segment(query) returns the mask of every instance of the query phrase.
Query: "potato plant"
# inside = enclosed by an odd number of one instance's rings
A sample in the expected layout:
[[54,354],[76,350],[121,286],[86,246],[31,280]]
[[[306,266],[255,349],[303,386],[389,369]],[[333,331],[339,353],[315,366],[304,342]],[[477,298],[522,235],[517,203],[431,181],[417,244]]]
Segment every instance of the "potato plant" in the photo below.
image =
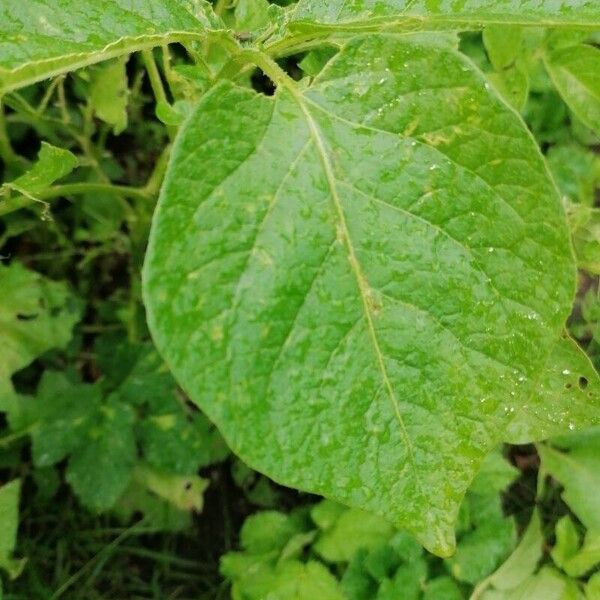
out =
[[[372,0],[322,2],[303,0],[285,7],[262,0],[210,4],[202,0],[3,0],[0,6],[0,152],[6,179],[0,190],[0,217],[37,213],[51,226],[54,201],[115,197],[127,223],[126,244],[143,272],[130,286],[141,290],[151,337],[177,383],[246,464],[279,483],[373,515],[411,535],[432,554],[449,558],[456,550],[455,527],[466,492],[489,454],[502,443],[527,444],[554,438],[558,442],[539,446],[544,467],[562,482],[565,452],[576,452],[558,436],[600,424],[600,381],[592,362],[565,327],[577,294],[577,268],[600,275],[598,216],[591,197],[597,183],[577,174],[578,189],[570,187],[570,153],[541,155],[538,143],[554,143],[541,124],[522,120],[535,92],[543,87],[559,97],[584,136],[600,134],[600,5],[594,0]],[[0,410],[9,414],[13,429],[31,434],[34,460],[42,467],[70,458],[66,478],[85,504],[100,510],[114,505],[132,480],[170,500],[181,481],[225,454],[211,425],[200,415],[184,445],[160,429],[171,409],[127,394],[139,368],[177,405],[175,385],[152,350],[136,349],[130,375],[94,391],[96,400],[82,410],[72,389],[57,403],[66,380],[47,376],[39,383],[48,399],[44,413],[27,414],[10,377],[52,347],[66,347],[80,310],[58,284],[29,281],[34,275],[12,265],[1,268],[0,329],[9,351],[0,368]],[[116,184],[100,168],[92,178],[80,174],[99,165],[85,140],[94,118],[104,124],[104,135],[119,135],[128,125],[129,72],[134,59],[144,66],[154,96],[155,114],[165,127],[154,168],[145,185]],[[17,114],[45,139],[34,163],[14,150],[6,124]],[[72,427],[122,429],[122,445],[90,448]],[[72,72],[87,99],[78,124],[65,113],[65,76]],[[64,110],[55,127],[41,116],[54,93]],[[467,32],[482,33],[486,66],[468,46]],[[157,417],[157,431],[135,428],[135,410]],[[51,79],[37,108],[29,101],[29,86]],[[120,474],[97,494],[93,483],[113,465]],[[561,569],[580,550],[578,542],[554,560]],[[80,125],[80,151],[60,142]],[[160,443],[176,448],[177,461],[161,462]],[[136,216],[129,203],[151,204],[160,189],[157,205]],[[241,577],[230,559],[224,571],[239,588]],[[90,473],[85,451],[106,459]],[[28,315],[37,313],[44,296],[42,320],[29,328]],[[139,313],[130,319],[130,342],[135,342]],[[156,479],[152,468],[167,469],[171,478]],[[0,565],[11,554],[0,542]],[[55,327],[58,318],[65,322],[66,339]],[[481,593],[490,593],[496,581],[489,579]],[[301,526],[293,534],[305,536],[310,526]],[[197,431],[212,440],[205,449]],[[561,540],[572,531],[564,520]],[[143,223],[152,218],[148,240]],[[571,566],[575,577],[588,572]]]

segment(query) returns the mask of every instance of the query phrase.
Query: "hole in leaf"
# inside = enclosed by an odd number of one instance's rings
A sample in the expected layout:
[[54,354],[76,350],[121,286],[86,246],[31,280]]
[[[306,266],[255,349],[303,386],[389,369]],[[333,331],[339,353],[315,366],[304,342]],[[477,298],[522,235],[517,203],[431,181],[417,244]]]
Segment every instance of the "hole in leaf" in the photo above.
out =
[[586,377],[582,376],[580,376],[578,380],[578,384],[580,388],[582,390],[587,388],[588,384],[588,380]]
[[16,315],[18,320],[21,321],[28,321],[36,319],[38,315],[36,314],[22,314],[20,313]]
[[276,87],[273,81],[260,69],[256,69],[252,75],[251,78],[252,87],[258,92],[263,94],[267,96],[273,96],[275,92]]

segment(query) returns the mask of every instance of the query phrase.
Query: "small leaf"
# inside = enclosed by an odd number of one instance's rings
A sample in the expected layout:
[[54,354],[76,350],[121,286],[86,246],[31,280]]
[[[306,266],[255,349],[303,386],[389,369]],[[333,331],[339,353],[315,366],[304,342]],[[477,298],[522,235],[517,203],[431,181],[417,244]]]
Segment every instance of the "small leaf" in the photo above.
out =
[[281,551],[294,535],[298,534],[301,530],[290,516],[277,511],[263,511],[247,518],[244,523],[240,534],[242,547],[248,552],[254,554],[260,554]]
[[44,142],[42,142],[37,161],[29,171],[11,182],[5,183],[4,187],[17,192],[35,197],[39,193],[45,190],[56,181],[64,177],[73,171],[78,164],[78,160],[76,156],[66,149],[56,147]]
[[585,575],[600,563],[600,532],[592,530],[588,530],[585,535],[584,542],[578,552],[568,558],[562,566],[564,571],[572,577],[581,577]]
[[179,510],[201,512],[204,504],[204,492],[209,485],[209,481],[196,475],[182,476],[157,471],[143,464],[138,464],[135,468],[134,479],[153,493],[169,502]]
[[554,83],[568,106],[581,121],[596,132],[600,134],[600,49],[586,44],[557,49],[549,55],[547,61],[547,67]]
[[464,597],[460,589],[455,581],[449,577],[441,576],[428,581],[423,592],[422,600],[463,600]]
[[95,423],[87,432],[87,438],[77,451],[72,454],[66,472],[66,479],[84,505],[94,511],[101,512],[113,507],[119,498],[125,491],[131,479],[136,455],[136,449],[133,431],[133,413],[130,407],[114,401],[109,401],[103,405]]
[[89,93],[89,101],[92,106],[97,117],[113,126],[113,133],[117,135],[124,131],[127,125],[128,85],[126,70],[127,57],[114,60],[95,68],[91,72],[91,83]]
[[392,537],[394,530],[392,526],[380,517],[355,509],[347,509],[337,520],[333,526],[319,535],[313,547],[316,552],[328,562],[349,562],[359,549],[371,550]]
[[556,542],[551,552],[552,558],[557,566],[564,570],[568,562],[579,550],[580,543],[578,531],[570,517],[567,514],[558,521],[555,528]]
[[590,490],[600,489],[600,427],[594,427],[576,434],[553,439],[547,444],[539,444],[538,449],[544,470],[549,473],[561,483],[564,488],[562,498],[585,526],[590,530],[600,531],[600,495],[590,493]]
[[595,573],[597,574],[592,575],[588,581],[585,586],[585,594],[586,600],[596,600],[600,599],[600,573]]
[[12,558],[16,544],[19,519],[19,503],[21,484],[20,480],[14,480],[0,487],[0,568],[7,572],[10,578],[15,578],[20,574],[24,567],[25,561]]
[[[18,262],[13,262],[8,266],[0,265],[0,335],[3,345],[0,366],[0,411],[6,410],[8,399],[12,392],[11,375],[20,369],[24,368],[36,358],[51,348],[65,348],[71,338],[73,326],[80,318],[80,305],[65,283],[52,281],[33,271],[27,269]],[[18,402],[8,418],[18,420]]]
[[56,464],[85,443],[87,433],[100,407],[101,394],[99,386],[86,384],[74,384],[61,373],[45,370],[34,398],[22,398],[23,408],[29,422],[25,425],[31,429],[33,461],[36,467],[46,467]]
[[534,574],[543,555],[542,546],[544,542],[539,515],[534,510],[529,524],[515,551],[509,557],[496,571],[490,578],[490,583],[498,590],[509,590],[516,589]]
[[489,26],[484,29],[483,34],[483,40],[489,59],[493,66],[497,71],[501,71],[513,65],[520,53],[523,34],[522,28],[516,27]]

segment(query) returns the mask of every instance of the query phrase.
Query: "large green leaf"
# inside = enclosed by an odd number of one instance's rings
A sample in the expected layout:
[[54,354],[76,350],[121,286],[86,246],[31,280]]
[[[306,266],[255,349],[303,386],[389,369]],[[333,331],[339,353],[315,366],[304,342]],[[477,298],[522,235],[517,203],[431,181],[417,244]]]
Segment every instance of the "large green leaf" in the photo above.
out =
[[0,4],[0,94],[46,78],[107,59],[161,44],[199,39],[205,28],[215,24],[203,0],[90,0],[82,3],[77,0],[3,0]]
[[159,348],[185,390],[222,430],[230,446],[249,464],[281,482],[378,513],[415,534],[430,549],[444,555],[453,551],[453,526],[464,492],[487,452],[500,440],[517,407],[526,403],[569,311],[574,291],[574,264],[564,212],[536,145],[517,115],[491,92],[482,75],[454,50],[393,36],[355,38],[306,89],[272,69],[280,84],[273,99],[224,82],[205,96],[179,136],[154,221],[145,268],[145,294],[150,326]]
[[461,27],[480,28],[487,24],[529,24],[545,26],[575,26],[579,28],[597,28],[600,24],[600,4],[595,0],[554,0],[550,1],[532,0],[337,0],[326,2],[315,0],[300,0],[294,15],[293,21],[331,24],[354,23],[358,26],[382,25],[387,29],[396,26],[415,29],[446,27]]

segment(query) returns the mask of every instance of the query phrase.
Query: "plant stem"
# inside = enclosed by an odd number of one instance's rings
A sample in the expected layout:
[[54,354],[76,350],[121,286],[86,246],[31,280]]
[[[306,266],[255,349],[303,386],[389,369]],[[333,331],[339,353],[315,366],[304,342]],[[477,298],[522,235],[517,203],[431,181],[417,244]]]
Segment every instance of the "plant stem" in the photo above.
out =
[[154,59],[153,52],[150,50],[144,50],[141,52],[144,63],[155,98],[157,102],[163,102],[169,104],[158,68]]
[[14,164],[20,162],[20,159],[13,149],[10,141],[6,127],[6,120],[4,110],[4,106],[0,98],[0,158],[7,164]]

